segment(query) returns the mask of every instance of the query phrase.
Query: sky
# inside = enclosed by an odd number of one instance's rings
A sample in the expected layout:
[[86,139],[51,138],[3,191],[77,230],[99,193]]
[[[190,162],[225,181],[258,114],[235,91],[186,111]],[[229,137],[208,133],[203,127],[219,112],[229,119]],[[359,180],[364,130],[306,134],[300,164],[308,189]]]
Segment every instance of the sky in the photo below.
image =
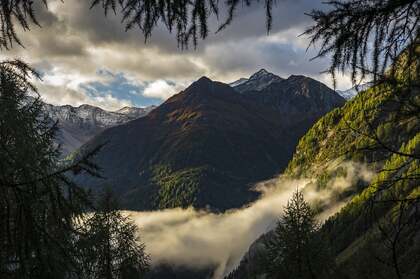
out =
[[[107,110],[116,110],[126,106],[144,107],[150,105],[157,105],[183,89],[203,75],[211,79],[228,83],[243,77],[247,77],[262,68],[286,78],[293,74],[307,75],[332,86],[331,76],[320,73],[327,69],[329,64],[329,58],[309,60],[316,55],[317,48],[307,48],[309,37],[299,36],[313,22],[305,13],[315,9],[324,9],[325,5],[319,0],[279,0],[273,11],[273,26],[269,35],[266,30],[264,5],[255,3],[250,7],[240,7],[234,21],[224,30],[216,34],[215,31],[227,14],[220,13],[219,20],[211,18],[209,38],[199,42],[196,48],[180,49],[176,41],[175,34],[171,34],[160,24],[146,43],[141,32],[134,29],[126,32],[119,16],[111,13],[106,17],[100,7],[89,9],[89,0],[51,0],[47,9],[37,7],[36,10],[41,27],[33,26],[29,32],[18,32],[25,48],[17,46],[0,54],[0,58],[20,58],[27,62],[42,74],[42,81],[35,81],[42,97],[46,102],[58,105],[69,104],[75,106],[83,104],[95,105]],[[347,89],[351,87],[350,79],[339,75],[337,89]]]

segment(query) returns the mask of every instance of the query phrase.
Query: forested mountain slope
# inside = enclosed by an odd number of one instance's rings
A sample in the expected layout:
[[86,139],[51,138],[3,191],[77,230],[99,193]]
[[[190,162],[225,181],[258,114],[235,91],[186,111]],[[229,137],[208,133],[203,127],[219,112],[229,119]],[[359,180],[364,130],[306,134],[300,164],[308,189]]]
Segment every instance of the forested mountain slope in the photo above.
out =
[[[353,101],[348,103],[341,109],[335,110],[320,120],[305,136],[299,143],[296,154],[286,170],[286,174],[296,177],[316,176],[318,188],[325,187],[334,176],[341,175],[336,168],[332,171],[325,168],[328,163],[336,159],[366,164],[376,173],[370,184],[366,186],[362,183],[355,185],[351,192],[345,193],[342,198],[355,194],[350,201],[340,212],[325,223],[322,231],[330,241],[336,255],[338,270],[343,278],[396,278],[393,255],[398,263],[402,278],[418,278],[420,270],[420,239],[418,238],[420,227],[415,221],[419,219],[418,212],[418,205],[410,200],[420,195],[419,177],[420,173],[420,160],[397,154],[420,154],[420,119],[418,114],[412,111],[420,102],[420,92],[412,90],[408,96],[403,89],[397,90],[386,85],[381,85],[364,92]],[[391,246],[393,242],[398,243],[395,252]],[[400,200],[408,200],[401,204]]]
[[[420,175],[420,165],[419,158],[407,155],[420,154],[420,92],[416,90],[407,90],[403,74],[397,87],[386,84],[378,85],[358,94],[354,99],[348,102],[341,108],[337,108],[319,120],[299,142],[293,158],[285,171],[285,175],[294,178],[316,178],[315,189],[324,190],[331,186],[330,181],[349,175],[339,164],[343,162],[366,166],[375,174],[369,184],[359,180],[351,188],[339,193],[338,199],[344,200],[351,198],[345,207],[338,213],[326,221],[320,231],[326,239],[325,245],[331,246],[335,256],[336,274],[341,278],[420,278],[420,242],[419,205],[417,200],[420,193],[419,179]],[[251,247],[250,251],[236,271],[231,274],[229,278],[255,278],[265,273],[267,263],[264,263],[264,240],[260,240]],[[315,208],[321,211],[323,204]],[[269,233],[262,239],[271,237]]]

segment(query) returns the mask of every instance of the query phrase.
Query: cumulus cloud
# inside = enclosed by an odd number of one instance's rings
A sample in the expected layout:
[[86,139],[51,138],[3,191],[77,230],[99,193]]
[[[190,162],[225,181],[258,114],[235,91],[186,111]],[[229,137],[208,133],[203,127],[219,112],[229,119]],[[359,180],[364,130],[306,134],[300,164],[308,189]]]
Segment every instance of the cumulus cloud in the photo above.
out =
[[152,82],[147,86],[146,86],[144,90],[143,95],[148,97],[157,98],[164,100],[165,100],[172,96],[180,91],[185,88],[184,86],[175,84],[171,84],[164,80],[159,79],[157,80]]
[[114,111],[122,108],[126,106],[134,106],[133,102],[129,100],[120,98],[115,98],[109,93],[103,93],[96,95],[90,95],[86,93],[83,89],[79,88],[75,90],[70,87],[62,86],[57,86],[45,84],[38,84],[38,90],[43,93],[41,95],[43,101],[55,105],[69,104],[73,106],[79,106],[83,104],[88,104],[94,106],[100,107],[106,110],[110,111]]
[[[315,51],[306,52],[307,38],[298,36],[311,23],[311,19],[303,13],[322,7],[321,0],[285,0],[279,1],[273,11],[273,29],[268,37],[265,27],[265,12],[263,3],[252,2],[252,7],[240,6],[235,20],[224,30],[216,34],[214,32],[227,15],[223,10],[218,20],[214,16],[210,22],[210,34],[207,40],[200,42],[197,49],[192,48],[185,50],[179,49],[174,34],[170,34],[162,24],[158,25],[150,40],[145,45],[143,36],[139,30],[125,31],[119,14],[110,13],[106,18],[100,6],[89,10],[89,1],[81,0],[63,1],[51,0],[47,11],[42,5],[36,9],[42,28],[34,26],[31,31],[19,33],[26,49],[17,47],[0,55],[4,58],[20,57],[33,65],[47,77],[51,75],[56,78],[60,75],[72,75],[73,83],[86,84],[103,82],[102,77],[97,74],[98,69],[106,68],[113,73],[121,73],[141,84],[153,84],[162,80],[183,84],[205,75],[212,79],[227,82],[248,76],[260,68],[265,68],[286,77],[292,74],[305,74],[331,85],[331,80],[320,74],[328,65],[329,58],[309,62]],[[134,98],[129,100],[138,105],[145,105],[145,99]],[[115,94],[111,96],[118,99],[128,99],[124,94]],[[348,89],[348,84],[339,84],[339,89]],[[148,96],[143,93],[140,87],[138,96]],[[42,93],[48,101],[51,95]],[[79,94],[89,94],[82,90]]]
[[[338,194],[353,187],[357,179],[370,180],[372,176],[365,166],[348,162],[338,165],[346,170],[346,176],[331,180],[324,190],[317,190],[314,186],[314,179],[293,180],[281,177],[263,182],[257,185],[256,189],[262,192],[262,197],[257,201],[246,207],[221,214],[212,213],[191,209],[170,209],[153,212],[128,212],[133,220],[137,223],[141,230],[141,236],[146,245],[146,250],[151,256],[154,265],[164,263],[176,266],[185,266],[193,269],[200,268],[216,267],[214,278],[221,278],[235,268],[252,243],[262,234],[272,229],[283,212],[284,207],[294,191],[298,189],[302,190],[308,202],[312,204],[324,204],[324,211],[317,217],[320,221],[324,220],[336,212],[343,206],[345,201],[339,199]],[[339,166],[330,166],[334,168]]]
[[[116,98],[111,92],[99,91],[93,86],[89,84],[89,81],[93,79],[88,76],[82,75],[76,71],[66,71],[56,67],[48,74],[44,74],[41,81],[34,79],[34,83],[37,87],[43,100],[48,103],[56,105],[69,104],[75,106],[79,106],[83,104],[87,104],[100,107],[106,110],[117,110],[125,106],[134,106],[132,101],[122,97]],[[95,74],[94,79],[101,82],[103,84],[107,84],[115,80],[113,75]]]
[[319,79],[322,70],[328,67],[328,61],[324,60],[315,60],[308,64],[308,61],[317,54],[313,48],[306,52],[306,47],[299,47],[297,44],[306,45],[306,40],[302,38],[288,39],[292,32],[296,36],[300,31],[294,28],[294,31],[288,31],[272,34],[271,36],[257,39],[253,38],[245,38],[235,42],[226,42],[218,43],[207,46],[202,56],[205,61],[207,61],[207,66],[212,69],[212,74],[217,79],[219,76],[223,81],[230,80],[240,77],[246,77],[250,74],[261,68],[265,68],[286,78],[293,74],[298,74],[307,75]]

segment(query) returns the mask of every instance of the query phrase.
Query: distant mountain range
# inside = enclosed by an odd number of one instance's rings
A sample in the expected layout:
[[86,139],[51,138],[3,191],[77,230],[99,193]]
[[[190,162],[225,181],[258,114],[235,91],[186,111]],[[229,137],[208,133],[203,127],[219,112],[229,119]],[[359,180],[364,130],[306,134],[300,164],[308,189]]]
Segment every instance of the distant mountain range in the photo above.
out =
[[347,100],[351,100],[352,99],[359,93],[366,90],[372,86],[372,82],[368,82],[363,84],[358,85],[346,90],[337,90],[337,93],[341,96]]
[[[58,119],[60,128],[57,136],[57,143],[61,145],[61,151],[63,157],[69,154],[78,148],[104,130],[115,125],[119,125],[146,115],[157,106],[149,106],[144,108],[132,107],[125,107],[116,111],[107,111],[97,107],[85,104],[78,107],[74,107],[69,105],[57,106],[49,104],[45,104],[45,109],[55,122]],[[257,92],[265,88],[272,83],[287,80],[262,69],[247,78],[242,78],[229,84],[233,88],[241,93],[254,91]],[[343,91],[337,90],[336,92],[346,100],[350,100],[361,91],[363,91],[370,87],[370,83],[366,83]],[[295,78],[299,76],[291,76]],[[268,98],[270,102],[272,98]],[[256,101],[264,101],[260,99]]]
[[107,128],[122,124],[146,115],[155,108],[155,106],[151,106],[143,108],[131,107],[125,107],[115,112],[103,110],[101,108],[89,105],[82,105],[78,107],[74,107],[69,105],[57,106],[45,103],[44,108],[53,121],[58,121],[58,125],[59,129],[57,135],[56,141],[61,147],[62,156],[64,157],[75,150],[101,132]]
[[300,137],[322,116],[333,109],[344,104],[345,100],[335,92],[322,83],[304,76],[294,76],[284,79],[264,70],[260,70],[245,81],[237,83],[234,87],[202,77],[183,91],[175,95],[144,117],[105,130],[82,147],[80,153],[85,152],[103,143],[107,143],[96,158],[96,163],[103,169],[104,181],[83,175],[76,178],[79,183],[95,190],[109,187],[119,196],[124,208],[141,210],[163,208],[192,206],[199,208],[208,208],[216,211],[239,207],[257,198],[258,194],[252,190],[253,183],[271,177],[283,170],[291,158]]

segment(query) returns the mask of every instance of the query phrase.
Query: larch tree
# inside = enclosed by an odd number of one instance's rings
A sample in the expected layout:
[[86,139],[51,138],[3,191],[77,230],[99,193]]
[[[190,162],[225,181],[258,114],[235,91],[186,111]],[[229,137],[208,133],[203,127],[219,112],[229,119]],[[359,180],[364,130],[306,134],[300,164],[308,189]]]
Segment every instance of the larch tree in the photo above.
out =
[[89,204],[88,194],[66,177],[66,173],[76,170],[82,170],[95,174],[97,170],[96,166],[90,163],[88,158],[92,153],[71,164],[58,164],[58,149],[53,143],[56,125],[43,110],[43,104],[36,94],[36,90],[29,81],[29,77],[38,77],[37,73],[21,61],[9,61],[0,63],[0,274],[6,278],[62,278],[77,269],[73,259],[74,248],[71,241],[71,237],[74,229],[73,220],[80,217],[84,210]]
[[329,271],[328,269],[332,267],[333,261],[327,246],[323,241],[318,232],[319,225],[315,219],[315,213],[304,199],[302,192],[296,191],[285,207],[283,215],[278,222],[272,236],[266,242],[267,252],[266,269],[270,278],[322,278],[321,275]]
[[145,251],[145,247],[140,239],[138,227],[126,216],[118,210],[118,203],[112,195],[110,191],[105,191],[99,199],[98,205],[94,211],[86,215],[83,222],[81,235],[76,239],[76,246],[78,247],[79,255],[76,260],[81,264],[83,272],[83,278],[90,279],[139,279],[143,278],[149,268],[150,260]]

